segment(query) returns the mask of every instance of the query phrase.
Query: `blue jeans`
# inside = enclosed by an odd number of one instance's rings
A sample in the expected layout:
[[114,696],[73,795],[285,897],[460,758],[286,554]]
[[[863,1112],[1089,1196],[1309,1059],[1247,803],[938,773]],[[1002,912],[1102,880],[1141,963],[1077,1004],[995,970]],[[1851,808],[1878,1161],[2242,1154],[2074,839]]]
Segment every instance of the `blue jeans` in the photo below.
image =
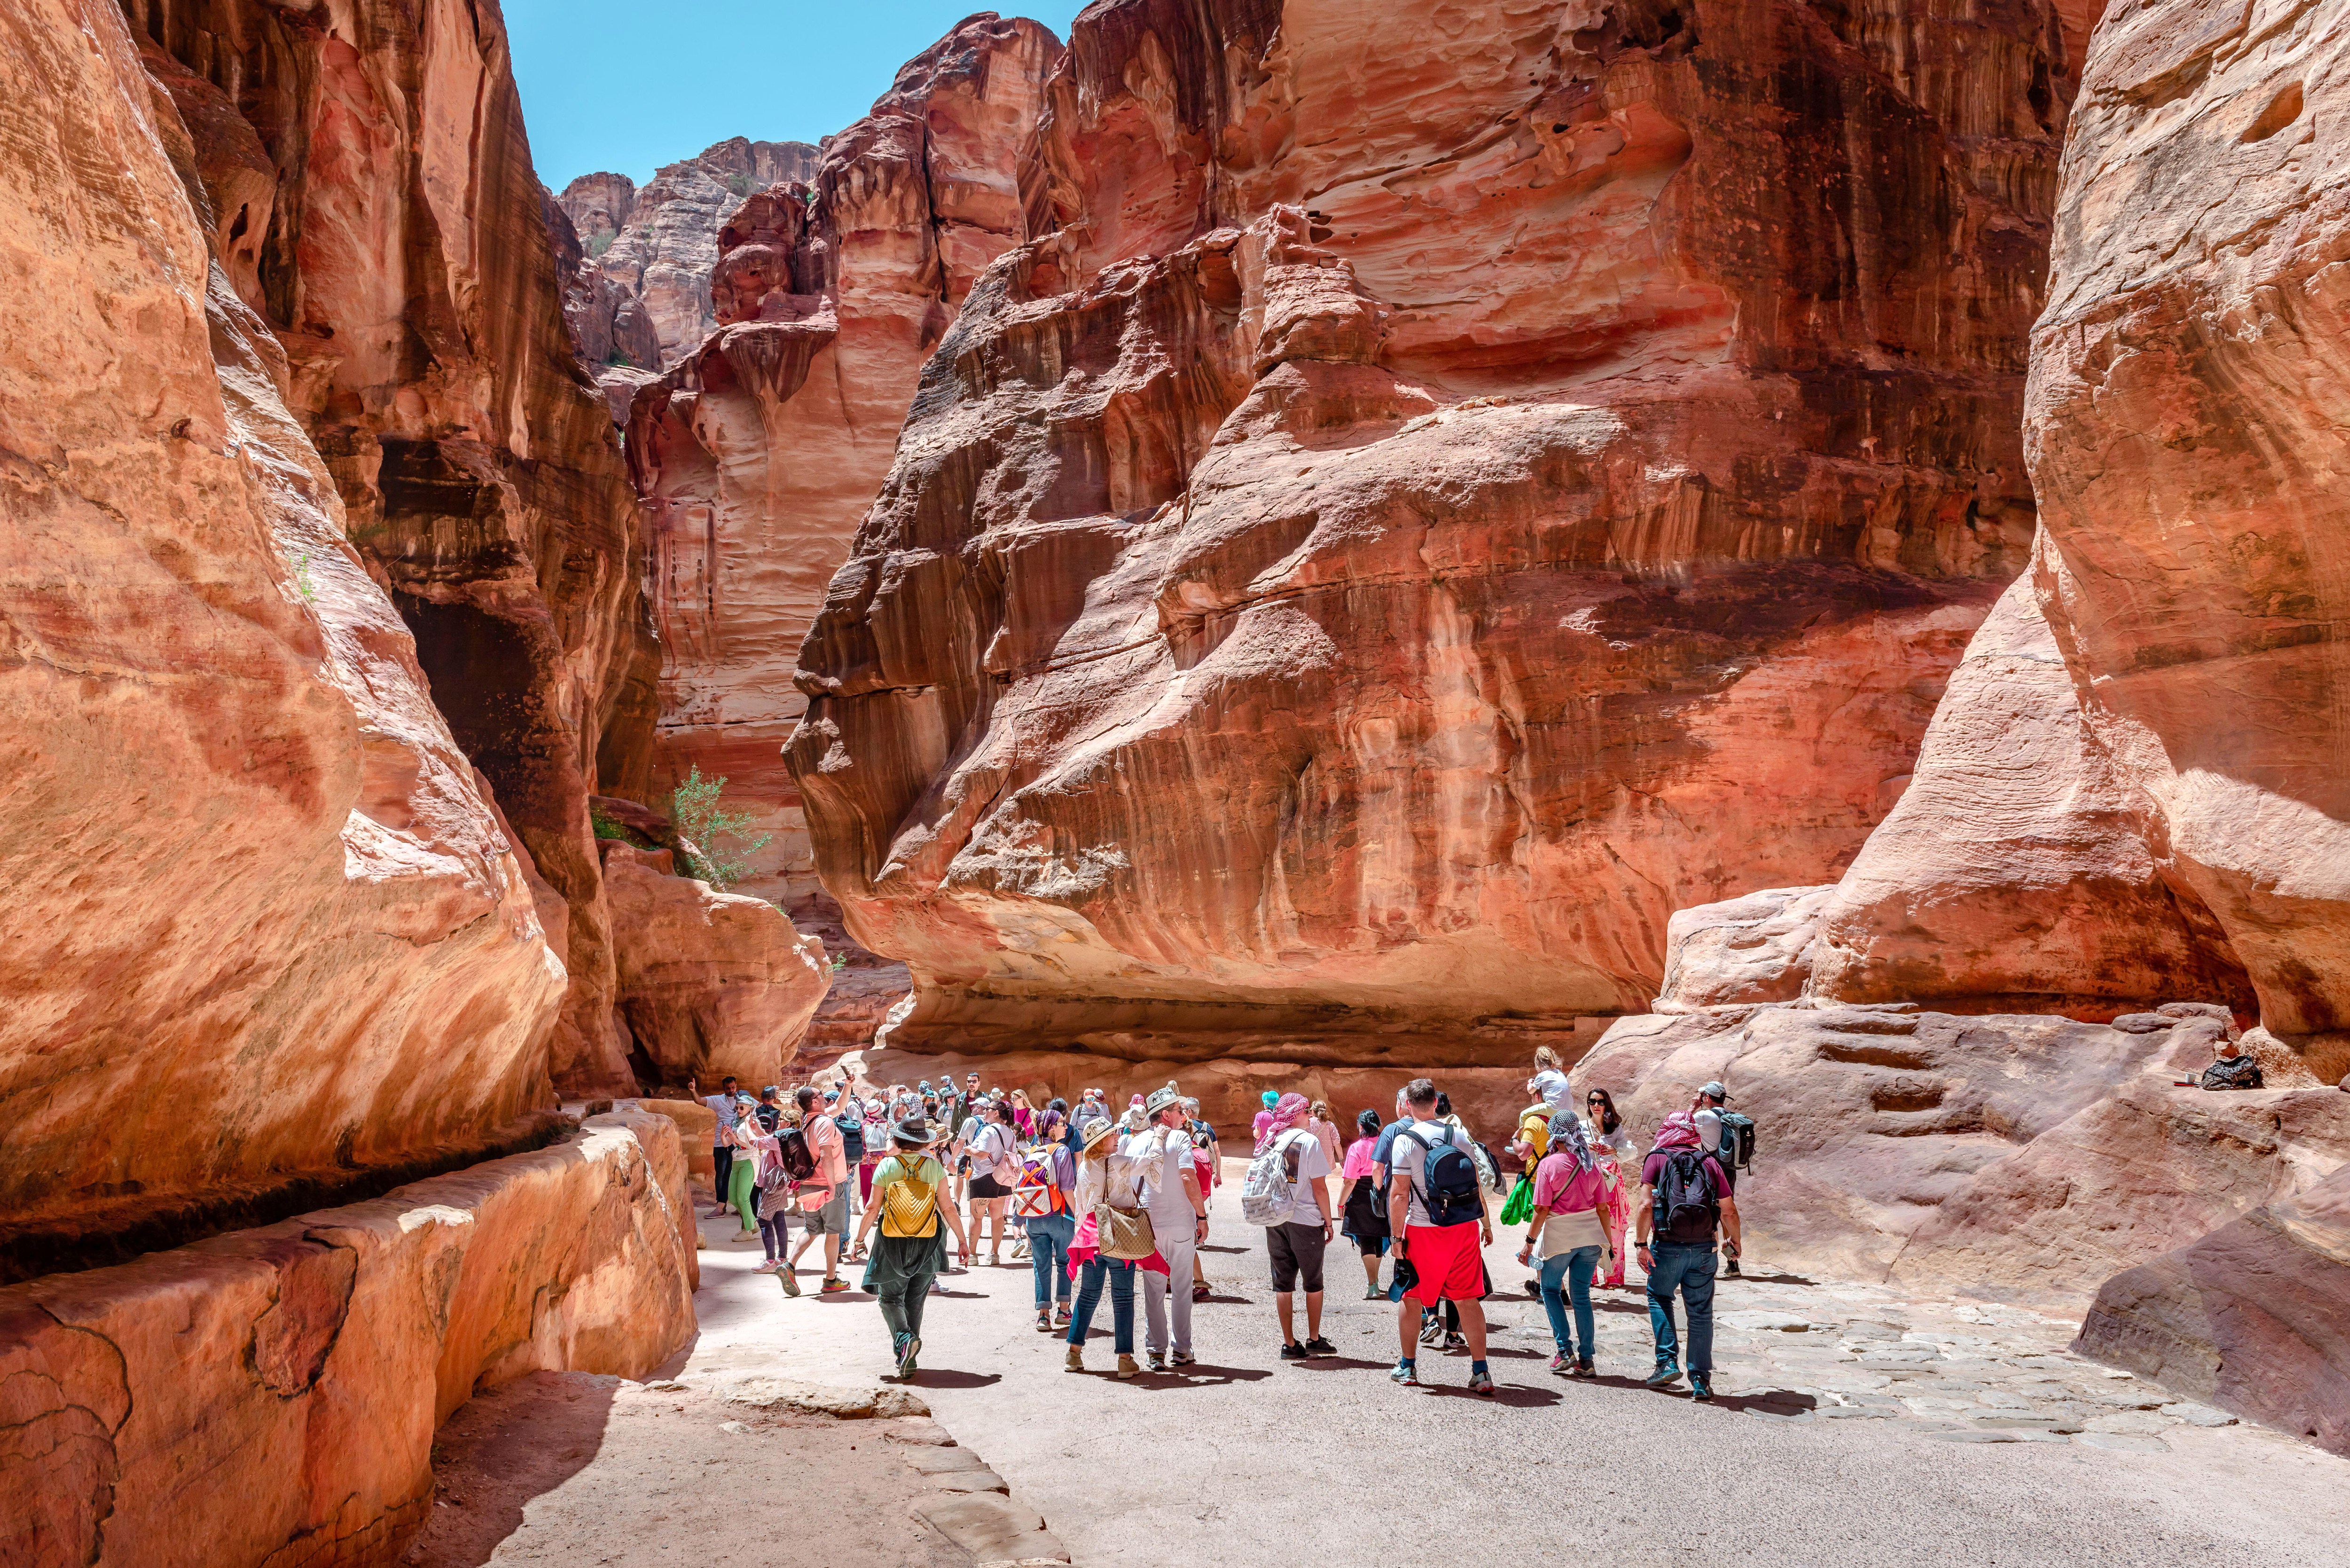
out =
[[[1542,1299],[1551,1327],[1557,1354],[1588,1364],[1596,1354],[1596,1329],[1590,1290],[1601,1249],[1596,1243],[1544,1259],[1540,1277]],[[1572,1300],[1575,1334],[1571,1338],[1561,1291],[1562,1279]]]
[[1648,1303],[1659,1368],[1676,1365],[1679,1350],[1673,1318],[1673,1295],[1677,1287],[1686,1303],[1688,1316],[1688,1371],[1697,1376],[1711,1371],[1712,1309],[1718,1263],[1715,1245],[1709,1243],[1657,1243],[1652,1248],[1656,1267],[1648,1277]]
[[1071,1346],[1083,1346],[1107,1278],[1112,1300],[1115,1353],[1130,1356],[1134,1348],[1134,1302],[1139,1262],[1129,1260],[1107,1260],[1097,1256],[1082,1266],[1082,1279],[1067,1337]]
[[1043,1312],[1055,1297],[1065,1305],[1070,1299],[1072,1285],[1067,1271],[1068,1251],[1075,1236],[1076,1221],[1071,1214],[1031,1217],[1026,1224],[1035,1276],[1035,1307]]

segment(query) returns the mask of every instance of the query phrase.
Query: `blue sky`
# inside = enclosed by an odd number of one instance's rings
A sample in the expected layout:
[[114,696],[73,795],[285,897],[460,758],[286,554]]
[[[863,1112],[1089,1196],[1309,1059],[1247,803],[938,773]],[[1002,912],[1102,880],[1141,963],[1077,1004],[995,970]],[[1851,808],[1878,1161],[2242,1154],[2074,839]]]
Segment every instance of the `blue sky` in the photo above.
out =
[[[613,169],[643,183],[660,164],[679,161],[730,136],[814,142],[859,119],[888,88],[898,68],[965,16],[988,7],[963,0],[689,0],[671,5],[629,0],[504,0],[515,67],[537,173],[554,190],[583,172]],[[1007,15],[1031,16],[1065,39],[1083,0],[1035,0],[993,7]]]

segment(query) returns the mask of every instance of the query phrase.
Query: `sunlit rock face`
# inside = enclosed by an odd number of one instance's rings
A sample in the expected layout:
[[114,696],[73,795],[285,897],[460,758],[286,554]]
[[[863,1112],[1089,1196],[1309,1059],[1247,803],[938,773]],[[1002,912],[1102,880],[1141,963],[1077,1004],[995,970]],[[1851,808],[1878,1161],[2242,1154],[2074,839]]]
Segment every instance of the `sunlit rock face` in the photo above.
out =
[[523,849],[568,908],[564,950],[571,984],[553,1045],[556,1077],[573,1089],[630,1086],[611,1019],[613,961],[586,797],[644,788],[655,661],[642,596],[639,524],[605,406],[578,368],[565,327],[544,200],[532,169],[497,12],[449,0],[406,7],[363,2],[317,24],[259,0],[134,0],[125,10],[151,71],[186,125],[213,242],[232,290],[284,350],[283,400],[327,463],[358,558],[408,625],[434,702],[463,752],[487,779]]
[[277,252],[217,251],[230,197],[272,233],[296,202],[264,176],[235,118],[137,40],[116,7],[42,0],[0,39],[0,76],[12,106],[0,168],[11,284],[0,295],[10,369],[1,383],[0,703],[9,741],[0,760],[1,904],[0,1119],[8,1127],[0,1194],[10,1224],[104,1230],[211,1190],[246,1191],[297,1175],[348,1171],[490,1134],[549,1102],[546,1038],[567,992],[555,901],[535,904],[527,859],[433,701],[434,659],[411,636],[368,551],[346,543],[356,519],[298,416],[305,376],[237,286],[271,273]]
[[793,684],[795,660],[848,542],[888,472],[920,370],[983,268],[1021,235],[1015,155],[1033,133],[1057,40],[1035,23],[974,16],[906,67],[869,115],[826,142],[823,160],[805,183],[785,183],[739,202],[718,233],[708,287],[718,328],[679,366],[635,395],[627,447],[650,533],[650,594],[663,646],[657,777],[665,786],[693,770],[727,780],[727,807],[747,811],[770,841],[749,858],[743,891],[801,900],[816,890],[798,794],[780,752],[806,702]]
[[[600,171],[575,178],[556,199],[579,238],[582,292],[566,305],[583,359],[593,372],[660,371],[697,348],[716,324],[709,282],[718,256],[717,235],[724,218],[747,196],[781,182],[807,180],[818,165],[820,149],[801,141],[768,142],[737,137],[714,144],[694,158],[666,165],[640,190],[625,175]],[[633,384],[623,375],[614,384]],[[617,406],[625,418],[625,398]]]
[[1512,1060],[1576,1016],[1644,1010],[1660,984],[1671,912],[1728,894],[1832,880],[1899,794],[1948,671],[2029,548],[2033,514],[2018,431],[2027,327],[2037,312],[2068,77],[2060,19],[2043,5],[2003,5],[1960,26],[1927,7],[1885,4],[1841,19],[1797,5],[1257,4],[1216,8],[1128,0],[1088,8],[1054,76],[1022,183],[1029,241],[983,275],[927,368],[891,471],[801,655],[810,709],[789,750],[824,877],[861,942],[911,962],[920,1004],[890,1038],[909,1048],[1076,1044],[1126,1057],[1225,1052],[1285,1060]]

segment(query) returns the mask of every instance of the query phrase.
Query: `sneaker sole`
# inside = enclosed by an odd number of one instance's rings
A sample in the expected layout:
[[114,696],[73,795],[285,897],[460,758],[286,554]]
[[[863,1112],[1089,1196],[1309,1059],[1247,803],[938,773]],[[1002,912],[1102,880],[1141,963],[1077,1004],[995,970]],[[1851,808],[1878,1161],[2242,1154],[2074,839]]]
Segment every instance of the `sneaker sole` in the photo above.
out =
[[1659,1389],[1669,1387],[1681,1381],[1683,1374],[1678,1370],[1669,1375],[1659,1375],[1652,1376],[1646,1380],[1646,1386],[1654,1389]]
[[793,1273],[787,1271],[778,1271],[776,1276],[779,1280],[785,1293],[790,1296],[795,1297],[800,1294],[800,1289]]

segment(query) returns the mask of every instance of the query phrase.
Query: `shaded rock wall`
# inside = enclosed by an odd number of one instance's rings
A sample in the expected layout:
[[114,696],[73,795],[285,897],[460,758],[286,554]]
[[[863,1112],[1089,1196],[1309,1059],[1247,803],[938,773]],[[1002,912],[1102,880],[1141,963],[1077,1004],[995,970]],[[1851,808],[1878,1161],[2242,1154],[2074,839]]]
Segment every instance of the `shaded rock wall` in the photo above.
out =
[[404,1188],[384,1198],[156,1253],[120,1267],[48,1278],[0,1292],[0,1385],[8,1387],[11,1441],[0,1458],[0,1560],[34,1568],[99,1564],[141,1568],[364,1568],[393,1563],[432,1504],[433,1430],[475,1389],[538,1370],[577,1369],[641,1377],[690,1341],[697,1272],[684,1154],[670,1119],[627,1109],[588,1121],[575,1141]]
[[1720,894],[1833,877],[1899,793],[1947,670],[2027,550],[2032,517],[2016,419],[2069,85],[2059,17],[2033,3],[1953,16],[1899,4],[1837,16],[1798,5],[1175,4],[1118,0],[1080,18],[1021,174],[1029,243],[985,273],[926,369],[891,472],[800,658],[810,708],[787,753],[814,829],[818,867],[860,942],[911,964],[918,1006],[889,1039],[910,1051],[1074,1044],[1128,1060],[1514,1062],[1582,1016],[1640,1010],[1659,987],[1670,914]]
[[2159,995],[2225,1001],[2300,1051],[2315,1077],[2331,1083],[2350,1066],[2350,659],[2338,631],[2345,601],[2340,429],[2350,396],[2342,263],[2350,213],[2343,138],[2325,130],[2349,100],[2350,15],[2341,5],[2248,9],[2156,2],[2113,10],[2097,33],[2067,148],[2047,311],[2035,328],[2025,429],[2043,530],[2032,576],[1977,642],[1983,680],[1953,683],[1913,789],[1840,888],[1819,961],[1822,991],[1846,997],[2024,995],[2084,1016]]
[[636,395],[627,447],[652,540],[648,588],[664,647],[657,775],[665,787],[694,768],[728,780],[727,804],[772,836],[742,888],[780,899],[814,892],[813,862],[796,790],[779,752],[806,704],[792,682],[795,657],[855,530],[889,469],[920,370],[979,272],[1021,234],[1014,155],[1033,129],[1056,41],[1044,27],[986,14],[972,18],[907,66],[868,117],[832,139],[806,184],[788,183],[743,202],[717,236],[717,262],[708,283],[719,327],[679,366]]
[[568,905],[568,993],[553,1050],[556,1076],[572,1089],[631,1086],[611,1026],[613,957],[585,800],[599,786],[624,794],[643,788],[655,660],[640,593],[639,524],[603,405],[577,367],[562,320],[556,267],[495,7],[442,0],[414,6],[359,3],[311,15],[249,0],[126,0],[125,9],[191,134],[215,243],[231,283],[285,350],[285,397],[332,472],[349,538],[411,629],[436,704],[465,753],[487,778],[536,869]]
[[0,387],[0,701],[10,739],[0,753],[1,983],[13,1002],[0,1021],[0,1119],[9,1127],[0,1191],[10,1219],[102,1229],[212,1190],[379,1164],[494,1134],[550,1100],[545,1040],[567,982],[528,883],[528,854],[507,834],[430,692],[433,669],[348,534],[353,517],[286,393],[304,377],[234,282],[256,275],[244,250],[212,251],[234,228],[213,197],[267,206],[252,142],[198,131],[235,124],[204,94],[151,87],[122,15],[109,5],[42,0],[0,38],[0,184],[6,192],[0,326],[13,348]]
[[2283,1428],[2335,1452],[2350,1456],[2350,1167],[2311,1189],[2262,1206],[2178,1250],[2105,1281],[2083,1324],[2075,1348],[2180,1391]]

